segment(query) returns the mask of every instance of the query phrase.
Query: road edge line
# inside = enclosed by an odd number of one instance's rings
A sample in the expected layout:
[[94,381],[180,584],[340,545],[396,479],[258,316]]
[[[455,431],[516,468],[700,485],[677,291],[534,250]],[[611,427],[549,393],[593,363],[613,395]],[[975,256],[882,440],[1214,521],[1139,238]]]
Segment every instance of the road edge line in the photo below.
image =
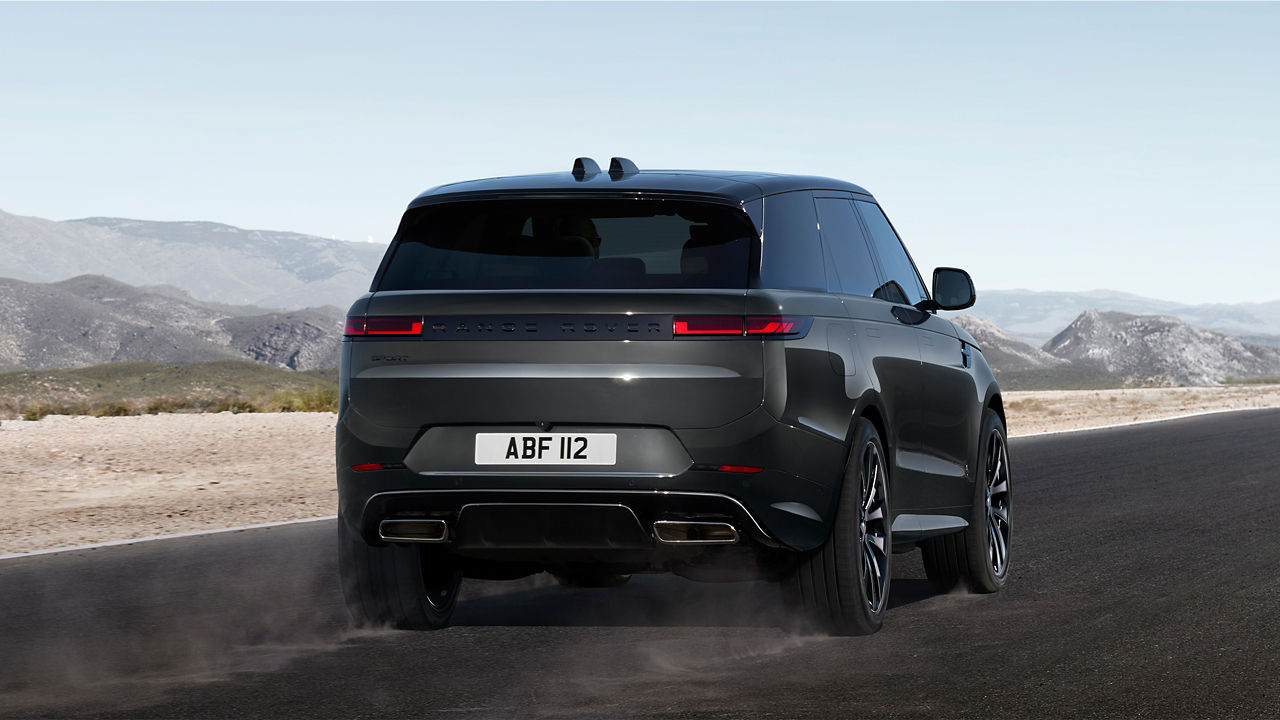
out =
[[0,554],[0,561],[19,558],[96,549],[100,548],[129,545],[145,542],[167,540],[226,533],[323,521],[336,520],[336,515],[297,519],[223,528],[188,531],[178,533],[108,541],[82,545]]
[[1009,439],[1017,439],[1083,432],[1158,423],[1204,416],[1237,412],[1280,409],[1275,406],[1265,407],[1230,408],[1199,411],[1180,415],[1131,421],[1104,425],[1045,431],[1021,434],[1008,434]]

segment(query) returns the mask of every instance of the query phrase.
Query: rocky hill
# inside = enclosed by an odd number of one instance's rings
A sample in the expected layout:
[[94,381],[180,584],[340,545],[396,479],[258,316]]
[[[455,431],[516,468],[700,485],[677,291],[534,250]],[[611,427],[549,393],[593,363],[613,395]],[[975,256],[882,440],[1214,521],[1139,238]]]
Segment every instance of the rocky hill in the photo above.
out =
[[1280,346],[1280,300],[1261,303],[1215,304],[1192,305],[1143,297],[1127,293],[1105,290],[1070,292],[1015,290],[984,290],[979,293],[978,314],[997,325],[1012,336],[1039,344],[1050,339],[1086,310],[1095,309],[1141,315],[1173,316],[1193,325],[1239,337],[1247,343]]
[[53,283],[32,283],[0,277],[0,354],[0,370],[41,370],[133,361],[180,364],[229,359],[252,359],[282,368],[305,370],[336,367],[341,336],[342,312],[331,306],[287,313],[273,312],[254,307],[229,307],[199,302],[171,289],[164,292],[140,288],[98,275],[84,275]]
[[105,275],[136,286],[171,285],[202,301],[280,309],[328,305],[344,308],[366,290],[386,247],[382,244],[344,242],[295,233],[243,229],[211,222],[156,222],[110,218],[91,218],[60,222],[0,213],[0,276],[31,282],[53,282],[84,274]]
[[1105,373],[1131,385],[1210,385],[1232,378],[1280,375],[1280,349],[1248,344],[1234,337],[1196,327],[1175,317],[1154,315],[1140,316],[1122,313],[1086,310],[1065,329],[1053,337],[1043,348],[1048,354],[1071,361],[1075,365]]
[[1068,360],[1056,357],[1039,348],[1013,338],[990,321],[971,315],[961,315],[952,320],[972,335],[982,349],[983,355],[991,366],[1001,372],[1012,372],[1056,367],[1068,364]]

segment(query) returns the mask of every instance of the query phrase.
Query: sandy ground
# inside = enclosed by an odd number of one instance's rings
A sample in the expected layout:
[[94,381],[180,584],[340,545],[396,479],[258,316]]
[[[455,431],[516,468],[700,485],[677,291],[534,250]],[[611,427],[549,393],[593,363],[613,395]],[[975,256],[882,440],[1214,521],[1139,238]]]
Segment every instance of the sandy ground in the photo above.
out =
[[[105,418],[50,416],[37,422],[0,421],[0,503],[5,521],[0,525],[0,554],[207,529],[331,515],[336,512],[332,451],[335,417],[332,413],[224,414],[172,414]],[[1211,410],[1280,406],[1280,385],[1209,388],[1012,392],[1004,396],[1012,436],[1161,418]]]
[[1280,407],[1280,385],[1240,385],[1219,387],[1155,388],[1111,390],[1007,392],[1003,394],[1010,435],[1014,436],[1172,417],[1201,412],[1234,409]]
[[7,420],[0,423],[0,503],[5,521],[0,525],[0,554],[104,541],[336,514],[337,499],[333,460],[334,413],[211,414],[168,414],[105,418],[52,416],[33,422]]

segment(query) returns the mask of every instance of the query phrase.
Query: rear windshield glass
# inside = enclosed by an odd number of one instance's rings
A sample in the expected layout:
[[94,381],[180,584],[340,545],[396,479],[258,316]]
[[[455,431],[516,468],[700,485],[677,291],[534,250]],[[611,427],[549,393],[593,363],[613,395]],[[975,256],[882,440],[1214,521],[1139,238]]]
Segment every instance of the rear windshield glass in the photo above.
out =
[[744,212],[731,206],[677,200],[521,199],[474,201],[429,206],[409,212],[402,224],[378,290],[469,289],[746,288],[754,230]]

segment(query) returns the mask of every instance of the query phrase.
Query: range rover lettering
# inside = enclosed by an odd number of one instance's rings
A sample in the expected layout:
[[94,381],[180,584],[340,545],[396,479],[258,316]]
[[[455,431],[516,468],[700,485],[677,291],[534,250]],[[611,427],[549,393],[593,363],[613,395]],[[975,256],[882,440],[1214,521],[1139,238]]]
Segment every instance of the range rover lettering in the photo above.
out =
[[569,172],[469,181],[433,188],[412,201],[367,293],[351,305],[342,346],[337,449],[340,565],[345,598],[358,623],[431,630],[448,625],[463,578],[512,579],[546,571],[568,586],[615,587],[636,573],[667,572],[702,581],[765,579],[782,583],[794,609],[832,633],[866,634],[882,626],[895,554],[920,548],[929,579],[942,590],[964,583],[977,592],[998,591],[1008,578],[1011,488],[1001,393],[973,337],[936,312],[970,307],[976,297],[970,277],[958,268],[936,268],[929,290],[875,198],[858,185],[824,178],[761,173],[639,169],[629,160],[614,157],[605,172],[590,158],[578,158]]

